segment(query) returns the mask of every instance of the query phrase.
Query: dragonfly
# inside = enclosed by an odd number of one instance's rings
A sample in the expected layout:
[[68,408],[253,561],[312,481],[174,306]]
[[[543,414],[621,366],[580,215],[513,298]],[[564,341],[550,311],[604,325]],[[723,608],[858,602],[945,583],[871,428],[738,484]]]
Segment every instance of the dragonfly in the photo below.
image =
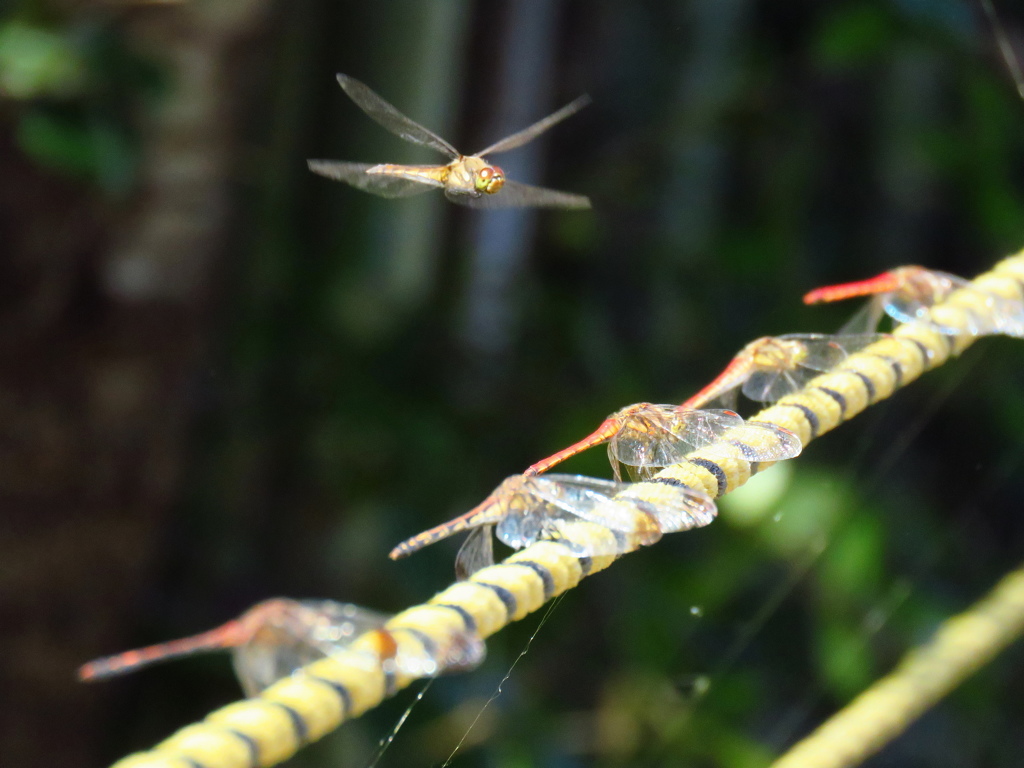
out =
[[576,443],[530,466],[526,471],[527,476],[538,475],[567,459],[587,449],[607,442],[609,456],[616,479],[621,479],[621,467],[625,466],[630,476],[636,479],[647,479],[662,468],[684,461],[688,453],[705,448],[709,457],[754,462],[774,462],[796,457],[803,448],[799,437],[790,431],[772,424],[746,421],[732,410],[692,410],[679,405],[637,403],[608,416],[594,432]]
[[[805,304],[814,304],[867,296],[872,297],[865,309],[844,326],[844,330],[875,329],[884,313],[900,324],[915,322],[925,323],[943,335],[957,335],[966,331],[972,335],[982,335],[1003,332],[1014,334],[1006,319],[1020,317],[1024,311],[1017,302],[977,290],[969,281],[948,273],[912,265],[897,268],[865,280],[823,287],[811,291],[802,298]],[[982,302],[987,308],[988,319],[967,307],[963,307],[967,328],[942,323],[933,316],[931,308],[934,304],[945,301],[954,293],[963,290],[975,296],[982,295]]]
[[436,649],[436,657],[424,650],[420,653],[401,650],[392,632],[383,627],[391,616],[350,604],[327,600],[301,601],[279,598],[259,603],[237,618],[207,632],[91,661],[77,670],[80,681],[95,681],[130,672],[150,664],[210,651],[232,650],[235,670],[246,696],[253,697],[275,682],[292,674],[309,663],[347,650],[355,638],[368,637],[359,644],[367,665],[383,665],[384,669],[416,678],[470,669],[481,663],[485,653],[483,641],[471,632],[456,633],[448,646]]
[[339,73],[337,79],[345,93],[372,119],[394,134],[407,141],[430,148],[446,156],[450,162],[443,165],[370,164],[327,160],[308,160],[308,166],[313,172],[386,198],[405,197],[441,188],[451,202],[475,208],[526,207],[548,207],[568,209],[587,209],[592,205],[586,196],[523,184],[507,179],[501,168],[491,163],[484,157],[518,148],[591,103],[589,96],[582,96],[552,114],[474,154],[464,155],[441,137],[406,116],[360,81]]
[[832,369],[852,353],[885,338],[885,334],[864,333],[844,335],[808,334],[789,334],[776,337],[762,337],[746,345],[714,380],[682,404],[682,409],[698,409],[711,402],[718,400],[729,406],[735,406],[737,392],[741,391],[749,399],[764,403],[773,402],[800,389],[811,379]]
[[656,542],[666,533],[705,526],[716,517],[717,509],[712,499],[702,491],[685,487],[666,486],[664,498],[656,504],[628,495],[630,484],[576,475],[551,474],[545,476],[515,475],[506,479],[480,504],[457,518],[412,537],[394,548],[389,557],[397,559],[461,531],[471,531],[456,559],[456,572],[462,579],[494,562],[492,532],[503,542],[515,550],[542,540],[562,541],[579,557],[622,554]]

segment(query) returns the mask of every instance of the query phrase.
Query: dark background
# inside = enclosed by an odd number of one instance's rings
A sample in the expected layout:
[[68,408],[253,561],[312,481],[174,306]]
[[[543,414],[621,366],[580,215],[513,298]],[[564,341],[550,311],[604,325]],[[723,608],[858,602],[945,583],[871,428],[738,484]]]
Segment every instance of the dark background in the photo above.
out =
[[[155,742],[240,695],[225,656],[193,658],[92,687],[74,681],[76,665],[98,655],[209,629],[268,596],[327,597],[391,611],[422,601],[451,581],[452,541],[395,564],[384,555],[400,539],[470,508],[504,477],[589,432],[606,413],[638,400],[680,401],[708,381],[745,342],[763,334],[836,329],[853,307],[804,308],[798,298],[808,289],[915,262],[971,277],[1024,245],[1024,106],[978,7],[953,0],[440,1],[222,0],[167,2],[28,0],[0,4],[0,739],[5,766],[100,766]],[[762,766],[860,691],[1018,563],[1024,532],[1024,348],[1019,340],[989,339],[764,476],[758,490],[722,503],[721,521],[628,557],[567,595],[468,739],[455,764]],[[433,159],[367,120],[336,86],[335,71],[357,76],[410,116],[472,151],[588,92],[595,104],[500,164],[514,177],[592,196],[594,212],[470,212],[435,196],[385,201],[307,173],[306,157],[398,162]],[[985,669],[870,763],[877,766],[1012,766],[1024,751],[1024,655],[1017,646]],[[532,618],[493,637],[483,669],[435,683],[380,765],[433,765],[442,762],[537,626]],[[410,699],[407,693],[298,755],[293,766],[362,766]],[[1024,16],[1013,2],[997,2],[1009,39],[1024,48]],[[574,460],[566,470],[608,476],[601,450]]]

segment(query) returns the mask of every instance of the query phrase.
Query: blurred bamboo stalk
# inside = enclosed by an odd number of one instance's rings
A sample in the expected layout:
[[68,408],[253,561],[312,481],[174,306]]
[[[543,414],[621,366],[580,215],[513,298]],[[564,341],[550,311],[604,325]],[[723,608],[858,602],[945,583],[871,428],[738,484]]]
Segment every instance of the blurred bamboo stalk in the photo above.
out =
[[265,0],[240,0],[236,2],[188,3],[149,15],[136,25],[133,37],[155,55],[169,62],[175,83],[167,101],[153,119],[142,168],[142,207],[120,235],[107,257],[102,277],[107,294],[117,300],[132,302],[155,300],[190,303],[205,296],[227,214],[227,195],[234,124],[230,118],[232,102],[228,69],[232,46],[256,27],[268,4]]
[[945,621],[929,642],[910,651],[892,673],[878,681],[842,710],[772,764],[772,768],[847,768],[861,763],[899,735],[923,713],[1017,639],[1024,631],[1024,570],[1024,565],[1005,576],[990,593],[966,611]]

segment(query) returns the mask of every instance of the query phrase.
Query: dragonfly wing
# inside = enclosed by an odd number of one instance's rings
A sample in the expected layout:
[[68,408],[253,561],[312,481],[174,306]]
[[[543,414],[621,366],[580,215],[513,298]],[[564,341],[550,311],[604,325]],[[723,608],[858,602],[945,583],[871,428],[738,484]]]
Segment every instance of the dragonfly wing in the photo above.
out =
[[446,190],[446,195],[452,202],[468,207],[482,209],[490,209],[512,207],[545,207],[567,209],[591,209],[591,202],[587,196],[533,186],[507,180],[503,187],[497,192],[490,194],[479,194],[461,193],[454,190]]
[[605,504],[608,499],[625,490],[629,484],[578,475],[554,473],[532,479],[532,492],[552,509],[565,516],[575,517],[599,524],[612,530],[629,531],[633,528],[629,519],[617,513]]
[[233,651],[233,666],[245,694],[249,698],[258,696],[260,692],[282,678],[287,676],[303,665],[300,658],[280,648],[258,642],[251,642]]
[[971,285],[967,280],[951,274],[934,270],[927,270],[924,275],[927,279],[920,283],[912,281],[902,289],[886,294],[884,311],[899,323],[908,323],[915,321],[931,322],[930,309],[933,304],[944,299],[955,290],[970,289]]
[[639,468],[662,467],[677,463],[694,447],[689,443],[685,434],[685,424],[680,424],[681,414],[703,413],[703,411],[680,411],[676,405],[647,405],[642,412],[635,413],[625,420],[619,431],[609,442],[609,456],[614,466],[618,464]]
[[[749,376],[742,386],[742,390],[745,396],[751,400],[762,403],[773,402],[793,390],[787,390],[787,382],[781,370],[765,370],[759,369],[751,372]],[[779,390],[783,390],[780,395]]]
[[397,642],[403,631],[401,627],[392,629],[385,626],[392,617],[387,614],[368,610],[355,605],[323,600],[302,603],[315,612],[314,629],[310,636],[312,660],[346,650],[355,639],[375,630],[379,630],[373,638],[377,645],[371,650],[367,648],[366,663],[374,667],[382,663],[385,669],[393,669],[412,677],[429,677],[447,672],[469,669],[479,664],[486,653],[481,639],[472,632],[457,632],[448,641],[429,646],[425,645],[421,635],[414,634],[416,642],[411,645]]
[[591,98],[587,95],[583,95],[555,112],[524,129],[508,136],[500,140],[494,144],[475,154],[479,157],[504,152],[517,148],[529,142],[558,123],[574,114],[591,103]]
[[[717,509],[712,499],[702,491],[682,485],[666,484],[655,502],[630,496],[628,483],[612,482],[579,476],[549,475],[548,479],[558,479],[559,485],[575,493],[582,492],[589,503],[574,503],[576,514],[587,521],[599,524],[614,531],[631,534],[642,533],[646,522],[643,518],[652,518],[657,525],[659,538],[662,533],[680,531],[709,524],[717,514]],[[609,453],[617,470],[618,462],[609,443]],[[637,473],[646,480],[654,472],[650,471]],[[674,406],[653,406],[657,409],[674,409]],[[649,406],[646,413],[653,412]]]
[[662,533],[676,532],[705,526],[711,523],[717,515],[717,508],[714,501],[703,491],[682,485],[678,486],[666,485],[653,507],[652,513]]
[[814,334],[789,334],[777,338],[788,344],[798,344],[799,353],[794,352],[789,367],[756,369],[744,384],[743,391],[750,399],[761,402],[773,402],[802,388],[807,382],[824,372],[831,370],[845,359],[850,351],[861,348],[881,338],[881,334],[836,335]]
[[[652,456],[653,460],[647,460],[647,466],[667,466],[683,460],[692,451],[703,449],[712,457],[758,462],[778,461],[798,455],[802,447],[798,437],[787,430],[768,424],[748,424],[735,412],[724,410],[676,411],[666,423],[665,434]],[[619,460],[625,464],[629,464],[620,455]]]
[[315,610],[296,601],[282,599],[277,602],[278,610],[266,612],[260,626],[255,628],[248,640],[233,651],[233,662],[236,673],[247,696],[252,697],[277,681],[291,674],[303,665],[326,655],[325,651],[316,647],[313,635],[316,617]]
[[878,328],[880,320],[885,312],[885,307],[888,297],[888,293],[869,299],[862,308],[852,315],[849,320],[839,328],[838,335],[856,335],[875,332]]
[[799,367],[794,370],[776,371],[766,375],[762,382],[762,386],[757,399],[748,393],[748,396],[763,403],[773,403],[786,396],[801,389],[806,382],[820,374],[819,372],[808,368]]
[[323,160],[308,160],[308,167],[313,172],[331,179],[341,181],[359,189],[387,198],[405,197],[422,193],[443,185],[431,183],[425,179],[416,179],[390,174],[381,173],[367,174],[368,169],[378,167],[373,164]]
[[807,354],[806,358],[801,361],[801,365],[816,372],[825,372],[831,370],[843,361],[849,355],[885,338],[887,334],[871,333],[858,333],[856,334],[846,334],[826,335],[810,334],[803,337]]
[[741,460],[754,463],[783,461],[798,456],[802,450],[802,444],[798,436],[788,430],[766,422],[747,422],[742,425],[727,431],[720,440],[707,449],[708,455],[716,457]]
[[554,474],[528,478],[521,489],[518,509],[498,523],[496,531],[498,538],[513,548],[521,548],[542,540],[556,540],[567,544],[577,556],[586,556],[619,554],[626,550],[615,535],[577,529],[570,532],[567,528],[582,521],[594,523],[612,532],[631,532],[636,528],[635,515],[625,514],[611,505],[601,506],[608,498],[628,486],[610,481],[569,475]]
[[453,159],[461,154],[449,143],[428,129],[407,117],[363,83],[347,75],[338,74],[337,79],[344,92],[372,119],[394,134],[407,141],[431,148]]
[[701,408],[713,405],[718,406],[722,409],[733,410],[737,407],[738,397],[741,387],[735,386],[725,390],[696,407]]
[[280,604],[280,610],[266,613],[266,619],[248,641],[235,650],[233,659],[236,673],[247,696],[254,696],[277,681],[286,677],[312,662],[346,649],[351,642],[362,634],[382,627],[390,616],[354,605],[327,600],[300,602],[282,599],[274,602]]
[[492,533],[493,533],[493,525],[483,525],[472,529],[460,548],[456,558],[455,566],[457,579],[461,581],[467,579],[476,571],[494,564]]

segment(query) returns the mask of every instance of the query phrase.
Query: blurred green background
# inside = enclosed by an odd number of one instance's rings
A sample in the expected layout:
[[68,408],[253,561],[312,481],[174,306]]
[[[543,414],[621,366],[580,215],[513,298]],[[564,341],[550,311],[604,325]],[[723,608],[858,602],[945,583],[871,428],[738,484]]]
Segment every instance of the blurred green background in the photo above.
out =
[[[0,4],[0,337],[0,734],[5,766],[99,766],[156,741],[240,695],[225,656],[198,657],[92,687],[75,682],[74,668],[91,657],[209,629],[268,596],[327,597],[391,611],[424,600],[451,581],[455,541],[394,564],[385,555],[397,541],[473,506],[503,478],[589,432],[608,412],[635,401],[679,402],[709,380],[746,341],[765,334],[836,329],[854,307],[804,308],[798,298],[810,288],[916,262],[971,277],[1024,245],[1024,106],[978,7],[958,0],[834,0],[829,2],[564,0],[392,2],[217,0],[169,2],[25,0]],[[1019,340],[988,339],[723,502],[720,522],[627,557],[564,598],[452,764],[509,767],[599,765],[761,766],[841,706],[1019,562],[1024,532],[1024,347]],[[588,92],[595,104],[500,163],[514,177],[592,196],[594,212],[477,212],[454,208],[438,195],[384,201],[308,173],[306,157],[396,162],[433,160],[367,120],[336,86],[334,73],[348,72],[457,145],[473,151]],[[1024,751],[1024,652],[1012,648],[870,762],[871,766],[1012,766]],[[435,682],[380,765],[439,765],[537,628],[534,617],[493,637],[483,669]],[[296,756],[293,766],[363,766],[410,699],[408,692]],[[1024,14],[1016,3],[997,3],[1009,41],[1024,50]],[[566,470],[609,476],[601,450],[575,459]]]

